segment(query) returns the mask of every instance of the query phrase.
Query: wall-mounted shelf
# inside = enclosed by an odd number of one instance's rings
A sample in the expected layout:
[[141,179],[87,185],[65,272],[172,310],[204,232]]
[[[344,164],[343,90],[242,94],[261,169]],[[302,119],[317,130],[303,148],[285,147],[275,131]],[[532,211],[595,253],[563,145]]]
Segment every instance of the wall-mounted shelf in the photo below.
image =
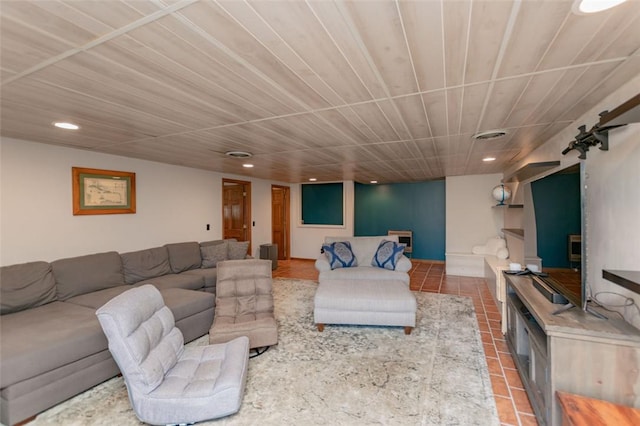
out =
[[524,239],[524,231],[523,229],[509,228],[503,228],[502,231],[504,234],[513,236],[514,237],[520,239]]
[[620,105],[613,110],[602,115],[598,124],[600,127],[605,126],[621,125],[640,122],[640,93],[626,102]]
[[525,206],[522,204],[500,204],[492,206],[492,208],[522,208]]
[[559,166],[561,161],[548,161],[546,162],[541,162],[529,163],[521,168],[517,170],[513,173],[509,175],[504,178],[504,182],[520,182],[544,173],[546,171]]
[[633,292],[640,294],[640,271],[631,271],[609,270],[603,270],[602,273],[603,278],[608,280],[625,288]]

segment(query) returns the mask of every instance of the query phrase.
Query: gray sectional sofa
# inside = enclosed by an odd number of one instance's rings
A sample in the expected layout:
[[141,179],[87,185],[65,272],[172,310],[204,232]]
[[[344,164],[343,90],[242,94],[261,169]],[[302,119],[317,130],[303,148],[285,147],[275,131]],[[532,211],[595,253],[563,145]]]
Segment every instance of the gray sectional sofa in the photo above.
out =
[[240,243],[218,240],[203,243],[191,242],[179,243],[127,253],[108,252],[57,260],[50,263],[43,261],[0,267],[0,404],[0,421],[6,425],[15,424],[119,374],[119,370],[109,352],[107,341],[94,312],[110,299],[132,287],[151,283],[159,289],[187,342],[207,334],[213,322],[217,271],[214,264],[227,254],[227,247]]

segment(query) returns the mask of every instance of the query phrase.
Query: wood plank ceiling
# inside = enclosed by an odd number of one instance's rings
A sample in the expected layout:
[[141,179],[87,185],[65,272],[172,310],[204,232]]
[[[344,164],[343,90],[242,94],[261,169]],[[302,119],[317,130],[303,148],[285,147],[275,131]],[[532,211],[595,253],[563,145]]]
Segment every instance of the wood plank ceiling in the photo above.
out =
[[[320,181],[397,182],[425,181],[449,176],[500,172],[556,134],[611,92],[640,74],[640,0],[632,0],[609,11],[590,15],[572,14],[572,1],[495,0],[345,1],[216,1],[199,0],[0,1],[1,132],[3,136],[283,182],[302,182],[313,176]],[[482,142],[471,139],[474,133],[499,128],[509,131],[505,138]],[[254,168],[244,169],[242,160],[225,157],[224,151],[252,151]],[[53,128],[53,121],[72,121],[82,127],[76,132]],[[487,156],[497,157],[493,163],[480,161]]]

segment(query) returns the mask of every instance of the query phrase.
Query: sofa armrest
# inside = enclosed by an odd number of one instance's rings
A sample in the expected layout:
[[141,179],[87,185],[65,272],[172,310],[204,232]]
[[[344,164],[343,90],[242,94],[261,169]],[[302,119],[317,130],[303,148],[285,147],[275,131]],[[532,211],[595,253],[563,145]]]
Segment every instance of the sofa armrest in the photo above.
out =
[[409,272],[412,266],[411,260],[404,255],[402,255],[398,262],[397,262],[395,270],[399,272]]
[[315,265],[316,269],[320,272],[326,271],[330,271],[331,267],[329,262],[323,254],[322,256],[318,257],[315,263]]

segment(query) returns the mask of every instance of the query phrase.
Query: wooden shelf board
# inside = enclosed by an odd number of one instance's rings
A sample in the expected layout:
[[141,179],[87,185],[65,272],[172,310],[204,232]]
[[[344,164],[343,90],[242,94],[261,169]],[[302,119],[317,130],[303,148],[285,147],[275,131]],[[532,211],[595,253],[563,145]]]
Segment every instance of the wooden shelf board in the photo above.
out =
[[500,204],[492,206],[492,208],[522,208],[525,206],[522,204]]
[[603,278],[608,280],[621,286],[633,292],[640,294],[640,271],[632,271],[610,270],[603,270],[602,273]]
[[621,105],[601,116],[599,123],[600,127],[604,126],[621,125],[640,122],[640,93]]
[[524,231],[523,229],[509,228],[503,228],[502,230],[505,234],[513,236],[520,239],[524,239]]
[[559,166],[561,161],[547,161],[543,162],[530,163],[524,166],[513,173],[505,177],[504,182],[520,182],[544,173],[546,171]]

